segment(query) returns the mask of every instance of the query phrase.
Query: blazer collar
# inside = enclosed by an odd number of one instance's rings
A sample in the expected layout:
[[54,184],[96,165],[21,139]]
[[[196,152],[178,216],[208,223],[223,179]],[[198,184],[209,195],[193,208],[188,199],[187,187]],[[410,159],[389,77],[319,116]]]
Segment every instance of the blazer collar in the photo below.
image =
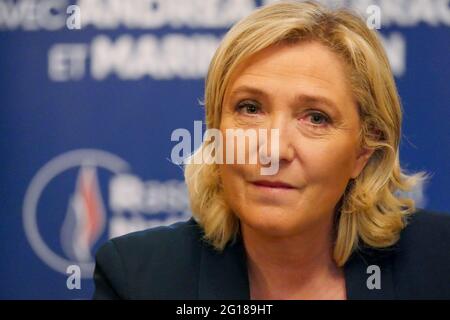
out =
[[[239,235],[234,242],[227,245],[221,253],[217,252],[214,248],[205,242],[202,246],[200,262],[198,295],[199,299],[230,300],[246,300],[250,299],[250,295],[249,282],[247,270],[245,249]],[[369,249],[363,247],[355,251],[344,266],[347,299],[351,300],[368,299],[394,299],[395,295],[393,279],[393,269],[391,256],[394,250],[386,249],[379,250]],[[368,289],[367,280],[371,275],[367,269],[370,265],[376,265],[380,267],[381,275],[381,289]]]

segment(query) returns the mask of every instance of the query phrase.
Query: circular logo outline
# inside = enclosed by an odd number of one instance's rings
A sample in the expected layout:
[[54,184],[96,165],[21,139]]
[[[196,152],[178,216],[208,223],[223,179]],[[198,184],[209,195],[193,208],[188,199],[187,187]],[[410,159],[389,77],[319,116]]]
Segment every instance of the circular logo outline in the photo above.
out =
[[23,224],[26,236],[30,245],[39,258],[51,268],[65,275],[67,266],[76,264],[80,266],[82,278],[91,278],[94,270],[95,262],[83,263],[69,260],[58,255],[49,248],[41,236],[39,230],[37,223],[37,208],[41,194],[50,181],[63,172],[71,168],[79,166],[86,163],[108,170],[116,174],[123,173],[129,171],[130,167],[126,161],[115,155],[106,151],[91,149],[77,149],[59,155],[52,159],[39,169],[32,179],[26,191],[23,204]]

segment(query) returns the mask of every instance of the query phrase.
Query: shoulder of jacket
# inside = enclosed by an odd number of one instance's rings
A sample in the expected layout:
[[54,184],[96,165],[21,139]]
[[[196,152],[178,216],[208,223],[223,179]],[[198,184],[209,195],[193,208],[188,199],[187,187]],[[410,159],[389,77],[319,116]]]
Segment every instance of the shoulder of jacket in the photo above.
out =
[[174,223],[170,225],[155,227],[140,231],[134,232],[121,236],[110,239],[117,246],[121,247],[134,246],[138,245],[140,247],[156,246],[176,244],[176,242],[185,241],[189,239],[201,238],[202,234],[201,228],[192,217],[188,220]]
[[411,244],[409,243],[416,244],[430,245],[432,244],[436,245],[435,241],[443,241],[438,245],[450,245],[450,214],[436,212],[422,209],[419,209],[408,218],[406,227],[405,227],[400,236],[400,241],[406,245]]

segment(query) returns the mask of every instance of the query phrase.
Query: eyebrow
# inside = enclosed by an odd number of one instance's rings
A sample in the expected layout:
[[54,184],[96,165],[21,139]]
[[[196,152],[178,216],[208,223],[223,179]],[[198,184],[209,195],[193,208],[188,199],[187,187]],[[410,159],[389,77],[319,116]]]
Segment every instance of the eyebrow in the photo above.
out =
[[[295,99],[297,101],[301,103],[318,103],[329,106],[339,113],[339,110],[335,102],[328,98],[320,95],[298,94]],[[237,94],[242,93],[250,93],[258,96],[262,96],[268,98],[268,94],[262,90],[251,86],[246,85],[242,85],[233,90],[230,94],[230,98]]]

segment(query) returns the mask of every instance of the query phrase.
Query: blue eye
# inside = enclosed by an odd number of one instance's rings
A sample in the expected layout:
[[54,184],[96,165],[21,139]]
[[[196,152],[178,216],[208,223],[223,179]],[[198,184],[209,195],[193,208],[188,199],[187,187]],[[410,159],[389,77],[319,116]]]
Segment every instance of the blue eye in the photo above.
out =
[[329,117],[321,113],[317,112],[309,113],[310,121],[313,125],[319,126],[330,122],[330,121]]
[[248,114],[257,114],[260,110],[260,106],[254,103],[244,101],[244,102],[238,104],[236,108],[238,111],[247,113]]

